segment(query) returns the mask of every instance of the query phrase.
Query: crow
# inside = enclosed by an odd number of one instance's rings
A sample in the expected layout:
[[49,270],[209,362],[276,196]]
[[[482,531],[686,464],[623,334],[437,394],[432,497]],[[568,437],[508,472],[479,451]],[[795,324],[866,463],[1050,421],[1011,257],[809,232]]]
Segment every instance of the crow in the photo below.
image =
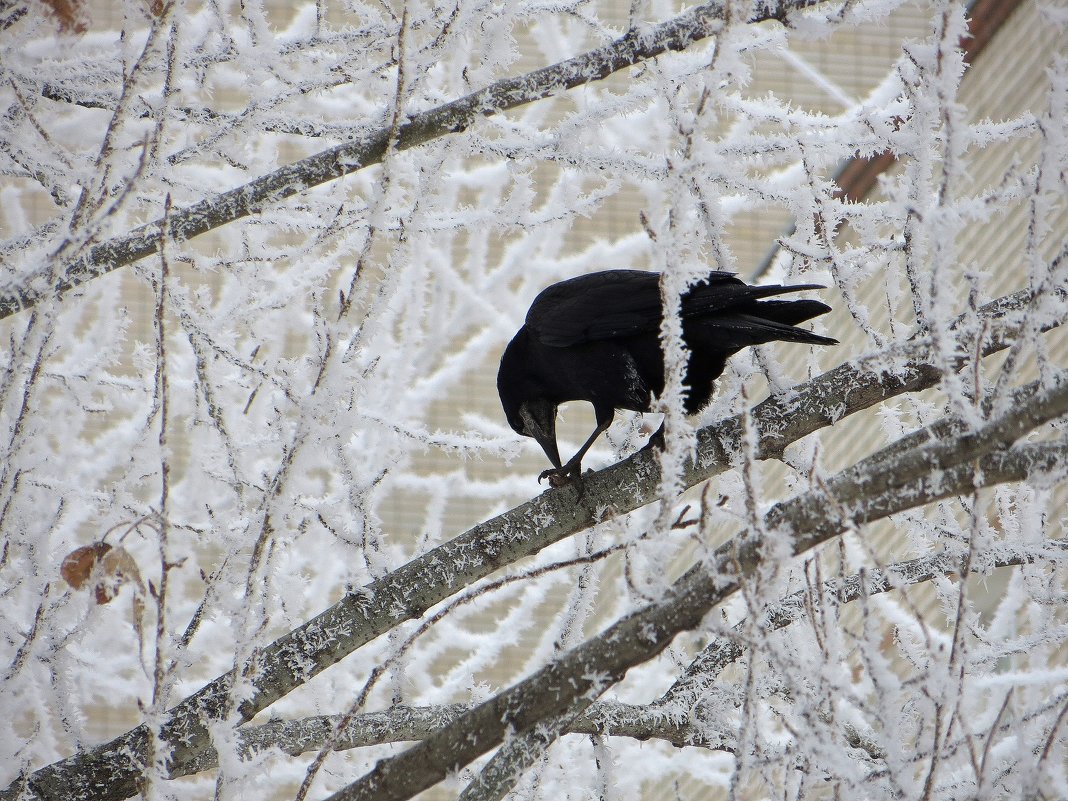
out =
[[[503,352],[497,378],[498,391],[508,423],[519,434],[536,439],[553,466],[538,475],[555,488],[581,476],[581,460],[596,438],[610,426],[616,409],[648,412],[665,387],[664,350],[659,334],[663,315],[658,272],[617,269],[592,273],[556,283],[543,290],[531,304],[524,323]],[[682,335],[689,353],[685,373],[684,407],[687,414],[699,412],[711,399],[714,380],[722,374],[727,359],[744,347],[779,340],[825,346],[838,342],[794,326],[832,309],[816,300],[759,300],[766,297],[825,287],[812,284],[785,286],[748,286],[731,273],[715,271],[683,293],[681,300]],[[557,407],[564,402],[581,400],[592,403],[597,424],[592,434],[566,464],[561,463],[555,432]],[[663,442],[663,426],[649,441]]]

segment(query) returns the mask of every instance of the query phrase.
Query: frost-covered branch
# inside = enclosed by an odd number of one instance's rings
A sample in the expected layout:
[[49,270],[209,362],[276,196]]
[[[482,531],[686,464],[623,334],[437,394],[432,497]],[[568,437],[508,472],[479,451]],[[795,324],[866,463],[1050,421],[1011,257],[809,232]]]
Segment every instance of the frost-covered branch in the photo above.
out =
[[[644,450],[618,464],[584,477],[584,493],[577,503],[573,488],[549,491],[444,543],[344,599],[307,623],[258,651],[252,687],[236,711],[246,721],[345,656],[406,620],[418,618],[432,606],[491,573],[613,515],[623,514],[656,500],[659,477],[655,455]],[[697,458],[686,465],[683,481],[691,487],[731,467],[745,424],[755,433],[757,459],[775,458],[793,441],[889,398],[936,386],[943,375],[929,337],[893,346],[886,353],[855,359],[792,389],[786,396],[772,396],[746,413],[714,423],[698,432]],[[35,771],[28,780],[40,798],[71,798],[72,788],[79,788],[83,798],[118,799],[133,795],[142,769],[136,755],[145,753],[147,732],[140,726],[104,744]],[[198,757],[211,744],[206,722],[222,714],[233,676],[226,673],[174,707],[159,735],[172,745],[169,766],[173,772]],[[989,303],[956,323],[958,328],[978,322],[985,333],[978,352],[990,354],[1006,347],[1025,323],[1049,329],[1064,319],[1044,306],[1048,299],[1020,292]],[[897,366],[893,373],[885,371],[889,362]],[[966,364],[962,355],[954,369]],[[13,785],[1,799],[16,791]]]
[[[367,775],[331,796],[331,801],[400,801],[423,791],[503,742],[513,732],[522,734],[548,720],[578,714],[633,667],[656,656],[681,632],[696,628],[708,611],[734,593],[745,578],[754,574],[764,561],[767,542],[753,531],[744,531],[717,549],[709,561],[694,566],[659,600],[620,620],[599,636],[553,661],[526,679],[484,702],[400,755],[380,761]],[[790,543],[795,554],[808,550],[848,529],[951,496],[1010,481],[1041,477],[1048,482],[1063,479],[1068,458],[1068,439],[1047,445],[1025,444],[1007,451],[995,451],[1001,445],[995,435],[981,440],[978,450],[969,450],[963,440],[956,451],[949,442],[921,449],[927,468],[918,474],[907,471],[912,451],[900,457],[902,472],[889,463],[886,472],[901,479],[880,492],[866,493],[849,470],[821,488],[775,506],[763,519],[763,529]],[[1064,406],[1050,407],[1062,414],[1068,407],[1068,390],[1054,393]]]
[[[808,595],[818,593],[842,605],[859,599],[926,582],[959,571],[960,563],[943,552],[853,574],[842,579],[828,579],[820,586],[796,592],[769,607],[759,625],[769,630],[781,629],[807,616],[809,610]],[[704,648],[656,704],[657,708],[672,716],[687,716],[725,667],[737,661],[747,650],[738,638],[730,635],[718,636]],[[1000,568],[1038,562],[1049,552],[1063,553],[1068,546],[1066,541],[1048,541],[1045,548],[1025,552],[998,554],[988,566]],[[688,745],[702,744],[696,738],[680,743]],[[747,621],[741,621],[732,628],[739,632]]]
[[[904,798],[1068,797],[1064,571],[1065,425],[1064,354],[1068,298],[1064,139],[1068,69],[1044,6],[1018,2],[1011,31],[1034,33],[1024,51],[1005,40],[965,73],[965,59],[990,3],[785,0],[621,7],[574,0],[464,0],[442,4],[278,4],[128,5],[128,15],[89,15],[89,36],[58,36],[46,14],[0,21],[0,228],[2,339],[0,497],[0,706],[13,723],[2,747],[0,799],[120,799],[131,796],[264,797],[302,783],[295,801],[329,794],[415,742],[438,748],[407,773],[414,787],[464,763],[435,789],[472,801],[509,796],[612,795],[614,787],[685,781],[777,796]],[[775,231],[793,221],[767,281],[827,284],[816,330],[841,340],[837,350],[763,346],[730,359],[700,430],[682,415],[685,358],[674,315],[664,331],[666,443],[538,497],[533,449],[502,420],[487,369],[541,287],[606,266],[659,270],[674,290],[713,267],[744,272]],[[670,604],[705,576],[668,583],[700,559],[727,599],[654,659],[648,655],[688,625]],[[863,203],[834,165],[883,152],[899,163]],[[631,453],[651,422],[626,415],[597,442],[592,464]],[[995,462],[1003,456],[1045,460],[1025,482],[972,490],[1016,473]],[[833,57],[844,41],[871,44],[869,69],[844,72]],[[1019,59],[1028,92],[995,80],[1006,57]],[[584,426],[565,408],[558,433],[565,447]],[[625,652],[595,636],[617,622]],[[742,528],[730,560],[712,549]],[[871,526],[861,522],[906,504],[910,510]],[[696,485],[700,514],[677,494]],[[499,692],[505,715],[477,705]],[[1019,556],[1021,568],[989,572]]]
[[[597,702],[567,725],[566,733],[628,737],[641,740],[661,739],[681,748],[688,745],[730,751],[733,744],[723,740],[710,740],[705,728],[694,725],[689,713],[724,668],[740,659],[748,650],[735,636],[719,636],[703,649],[669,690],[651,705],[637,705],[605,700]],[[352,716],[339,731],[340,715],[320,715],[294,720],[279,720],[240,729],[238,753],[246,760],[273,748],[294,756],[320,749],[330,741],[338,751],[391,743],[420,740],[451,722],[471,708],[466,704],[452,704],[429,707],[393,706],[386,710]],[[824,581],[821,586],[796,592],[767,608],[760,626],[772,630],[782,629],[806,617],[810,608],[806,597],[814,591],[842,605],[867,597],[927,582],[936,577],[954,573],[960,565],[944,552]],[[995,556],[989,567],[1001,568],[1041,562],[1049,552],[1061,554],[1068,546],[1064,541],[1049,541],[1042,547]],[[211,747],[170,775],[174,778],[213,769],[217,764],[217,752]],[[733,626],[736,631],[744,625],[744,621]]]
[[[729,6],[713,1],[693,7],[670,20],[645,30],[632,30],[610,44],[520,76],[504,79],[466,96],[411,116],[399,127],[393,147],[399,152],[443,136],[463,131],[481,117],[493,115],[604,78],[613,73],[671,51],[679,51],[722,30]],[[391,143],[391,124],[281,168],[240,186],[169,214],[169,229],[175,241],[184,241],[255,213],[311,188],[381,162]],[[0,300],[0,319],[36,305],[43,298],[62,294],[77,286],[158,251],[162,221],[157,219],[123,235],[94,245],[59,270],[59,282],[53,286],[47,273],[40,273],[22,285],[5,287]],[[784,0],[780,3],[761,4],[749,23],[786,18],[789,13],[818,4],[822,0]]]

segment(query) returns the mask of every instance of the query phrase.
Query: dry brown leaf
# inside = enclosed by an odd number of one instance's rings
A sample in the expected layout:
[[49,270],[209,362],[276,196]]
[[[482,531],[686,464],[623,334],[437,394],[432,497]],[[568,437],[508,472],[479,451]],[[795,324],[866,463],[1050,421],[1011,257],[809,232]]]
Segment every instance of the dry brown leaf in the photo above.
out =
[[86,16],[82,0],[41,0],[50,10],[52,15],[59,23],[61,33],[83,33],[88,29]]
[[[127,583],[134,583],[143,595],[145,589],[137,563],[129,552],[121,547],[114,547],[103,556],[102,563],[103,572],[105,579],[96,589],[98,603],[105,603],[116,595],[123,585]],[[108,594],[107,600],[101,600],[101,589]]]
[[130,553],[122,547],[113,547],[104,542],[98,542],[76,549],[66,556],[60,568],[61,575],[73,589],[83,589],[90,580],[95,578],[96,584],[92,589],[97,604],[105,604],[114,598],[125,583],[132,583],[136,585],[140,594],[144,594],[144,585],[136,562]]
[[101,559],[111,550],[111,546],[103,542],[98,542],[90,545],[79,547],[65,557],[60,567],[61,575],[73,589],[81,589],[89,579],[97,562]]

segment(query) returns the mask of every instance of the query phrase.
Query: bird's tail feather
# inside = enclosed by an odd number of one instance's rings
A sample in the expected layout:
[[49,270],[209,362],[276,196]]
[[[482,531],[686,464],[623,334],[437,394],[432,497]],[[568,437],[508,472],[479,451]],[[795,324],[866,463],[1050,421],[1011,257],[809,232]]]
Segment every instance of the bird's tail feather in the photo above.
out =
[[816,300],[805,299],[788,301],[776,300],[763,301],[755,304],[757,311],[753,312],[752,308],[743,310],[755,314],[761,318],[788,325],[796,325],[831,311],[831,307],[826,304]]
[[[738,313],[720,315],[695,321],[695,327],[706,337],[709,345],[719,350],[737,350],[744,347],[776,341],[784,341],[818,345],[835,345],[839,342],[831,337],[822,336],[794,326],[790,323],[751,314]],[[816,315],[811,314],[800,319],[804,320]]]
[[[825,289],[821,284],[749,286],[739,281],[725,282],[698,283],[684,297],[681,310],[683,317],[700,317],[743,307],[762,306],[766,304],[757,302],[762,298],[808,290]],[[799,301],[786,301],[787,304]]]

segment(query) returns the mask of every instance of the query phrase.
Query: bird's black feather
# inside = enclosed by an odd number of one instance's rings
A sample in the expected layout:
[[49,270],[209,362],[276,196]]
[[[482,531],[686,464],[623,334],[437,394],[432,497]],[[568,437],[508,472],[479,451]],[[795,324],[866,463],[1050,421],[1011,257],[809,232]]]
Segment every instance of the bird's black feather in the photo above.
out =
[[[658,273],[629,270],[607,270],[563,281],[544,289],[533,301],[523,326],[505,349],[498,374],[498,389],[509,424],[519,433],[536,438],[555,467],[545,473],[554,484],[578,473],[582,455],[610,422],[616,409],[648,411],[664,387],[664,356],[659,334],[663,313]],[[814,300],[762,300],[777,295],[823,287],[811,284],[787,286],[749,286],[728,272],[713,272],[682,295],[680,306],[684,340],[688,350],[685,407],[688,414],[700,410],[711,398],[713,381],[722,373],[727,358],[743,347],[775,341],[828,345],[837,341],[794,326],[830,310],[829,306]],[[593,405],[598,427],[567,465],[561,465],[555,438],[555,410],[562,402],[585,400]]]

